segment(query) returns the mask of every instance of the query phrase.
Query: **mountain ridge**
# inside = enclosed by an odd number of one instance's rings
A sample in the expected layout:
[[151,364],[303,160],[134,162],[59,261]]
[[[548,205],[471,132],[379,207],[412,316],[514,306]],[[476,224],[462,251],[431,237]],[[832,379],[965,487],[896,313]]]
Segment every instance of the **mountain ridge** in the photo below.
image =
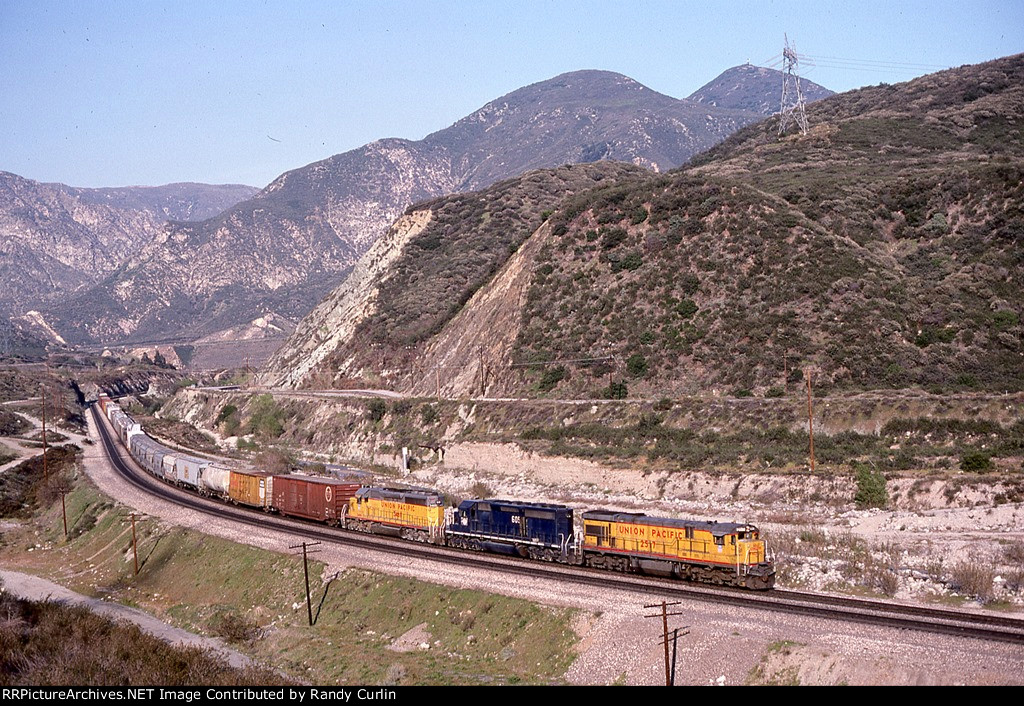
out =
[[[140,253],[69,306],[45,312],[68,339],[77,341],[156,338],[172,335],[204,336],[272,312],[294,320],[307,313],[345,277],[358,258],[410,204],[450,193],[481,188],[530,169],[615,158],[660,171],[675,166],[723,138],[742,125],[760,118],[759,114],[715,108],[662,95],[612,71],[571,72],[519,89],[488,103],[459,121],[418,141],[389,137],[284,173],[256,195],[212,219],[194,224],[169,223],[158,244]],[[174,287],[188,275],[194,283],[189,297],[179,296]],[[585,97],[550,104],[551,97],[568,93]],[[308,254],[315,246],[323,255],[316,259]],[[585,99],[589,94],[606,96],[600,101]]]
[[[462,285],[454,281],[434,307],[446,313],[442,324],[423,327],[416,319],[389,314],[395,304],[424,290],[408,286],[376,301],[362,336],[356,330],[302,380],[280,380],[295,343],[285,344],[263,377],[290,386],[387,384],[396,391],[425,396],[439,386],[446,395],[594,397],[628,394],[651,397],[692,394],[772,396],[801,381],[804,368],[814,369],[816,390],[850,391],[910,387],[941,391],[1024,390],[1024,301],[1022,297],[1024,225],[1024,54],[974,66],[940,72],[899,85],[870,87],[836,95],[809,106],[810,132],[779,137],[777,117],[748,126],[682,167],[665,174],[626,175],[564,199],[483,282],[469,287],[470,296],[450,298]],[[445,204],[464,217],[441,229],[439,217],[405,246],[436,251],[479,237],[478,212],[492,212],[490,191]],[[416,268],[381,274],[381,280],[416,282]]]

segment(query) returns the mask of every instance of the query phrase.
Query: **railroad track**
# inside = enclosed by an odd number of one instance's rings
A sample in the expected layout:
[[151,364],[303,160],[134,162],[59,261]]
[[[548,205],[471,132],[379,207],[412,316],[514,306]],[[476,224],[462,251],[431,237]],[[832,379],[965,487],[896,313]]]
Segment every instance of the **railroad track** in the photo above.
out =
[[319,541],[391,554],[396,556],[432,560],[455,565],[496,570],[505,574],[585,586],[640,592],[670,598],[691,600],[900,629],[922,631],[992,641],[1024,644],[1024,619],[1014,617],[901,604],[882,601],[791,591],[779,589],[763,592],[686,583],[636,575],[628,575],[558,564],[547,564],[487,554],[470,553],[441,547],[352,532],[283,517],[207,499],[162,483],[124,459],[119,450],[123,448],[94,407],[93,416],[105,451],[116,472],[134,487],[183,507],[250,526],[270,529]]

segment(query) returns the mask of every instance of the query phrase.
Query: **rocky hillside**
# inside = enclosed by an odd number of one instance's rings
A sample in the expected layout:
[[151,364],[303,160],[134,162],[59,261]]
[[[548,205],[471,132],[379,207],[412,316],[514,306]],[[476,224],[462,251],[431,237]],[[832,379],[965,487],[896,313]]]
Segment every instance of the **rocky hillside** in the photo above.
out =
[[151,213],[157,221],[198,221],[211,218],[258,193],[259,189],[251,186],[233,184],[215,185],[185,182],[156,186],[140,186],[93,188],[64,187],[69,194],[78,198],[85,203],[97,205],[108,205],[118,208]]
[[[692,393],[774,396],[799,383],[802,369],[811,366],[818,391],[916,387],[937,391],[1024,390],[1023,261],[1024,147],[1024,55],[833,96],[809,108],[810,134],[778,137],[775,118],[745,129],[682,169],[665,175],[623,175],[613,184],[570,196],[503,262],[481,258],[494,273],[483,280],[471,268],[436,291],[414,270],[393,269],[379,277],[397,288],[373,303],[369,316],[300,379],[279,377],[302,357],[297,348],[281,351],[270,376],[286,384],[387,384],[399,390],[430,395],[438,383],[449,394],[658,397]],[[489,212],[483,192],[474,200],[451,202],[463,216],[442,228],[417,232],[405,246],[408,251],[464,250]],[[396,306],[431,295],[430,305]]]
[[[473,193],[446,197],[411,207],[359,262],[349,277],[300,323],[291,337],[270,362],[262,384],[294,386],[308,380],[312,372],[327,369],[360,378],[364,362],[373,359],[378,384],[390,384],[390,369],[404,370],[414,366],[421,349],[506,262],[566,197],[598,185],[644,174],[644,169],[614,161],[532,172]],[[330,386],[341,379],[332,372],[320,383]]]
[[[389,138],[284,174],[255,197],[214,218],[195,224],[170,224],[151,245],[135,255],[127,264],[69,306],[49,311],[66,337],[77,341],[201,336],[273,313],[290,319],[302,316],[343,280],[354,263],[411,203],[449,193],[481,188],[531,169],[602,160],[622,160],[659,172],[676,166],[759,117],[761,113],[717,107],[661,95],[622,75],[600,71],[579,71],[522,88],[492,102],[448,128],[415,142]],[[750,91],[778,90],[776,77],[752,74],[741,80],[759,84]]]
[[165,220],[207,217],[256,192],[252,187],[193,184],[175,184],[159,187],[128,187],[113,189],[89,189],[37,182],[5,172],[0,172],[0,286],[0,311],[6,312],[5,318],[43,307],[49,301],[60,307],[69,295],[102,279],[156,236]]

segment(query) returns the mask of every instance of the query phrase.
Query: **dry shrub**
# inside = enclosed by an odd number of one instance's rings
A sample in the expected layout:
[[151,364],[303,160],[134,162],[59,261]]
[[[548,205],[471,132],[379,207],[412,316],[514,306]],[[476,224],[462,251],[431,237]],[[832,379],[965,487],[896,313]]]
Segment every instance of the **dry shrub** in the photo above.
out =
[[974,597],[983,602],[990,601],[993,597],[993,582],[996,574],[990,566],[983,565],[981,561],[972,558],[960,562],[952,568],[950,582],[954,589],[963,594]]
[[1003,559],[1010,564],[1020,566],[1024,565],[1024,541],[1013,541],[1003,546]]
[[225,659],[211,651],[193,647],[175,647],[142,631],[136,626],[113,621],[79,606],[69,606],[53,602],[22,601],[6,595],[0,596],[0,686],[51,685],[118,685],[131,686],[159,684],[173,686],[196,685],[250,685],[291,683],[276,672],[253,667],[242,670],[231,668]]
[[226,613],[217,620],[214,627],[214,633],[232,643],[247,643],[256,640],[260,635],[261,631],[257,624],[235,613]]
[[402,679],[406,676],[407,670],[401,663],[392,663],[387,669],[382,684],[385,686],[395,686],[400,684]]

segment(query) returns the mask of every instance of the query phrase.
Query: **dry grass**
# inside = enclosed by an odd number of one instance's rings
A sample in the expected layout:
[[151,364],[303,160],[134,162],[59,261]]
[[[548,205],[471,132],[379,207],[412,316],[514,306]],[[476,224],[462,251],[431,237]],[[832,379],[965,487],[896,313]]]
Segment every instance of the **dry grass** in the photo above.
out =
[[975,598],[983,602],[990,602],[994,597],[993,583],[995,576],[995,572],[993,568],[974,557],[960,561],[950,569],[950,584],[958,592]]
[[251,685],[292,683],[273,671],[261,668],[235,669],[222,658],[204,649],[174,647],[141,631],[137,626],[119,623],[98,615],[83,607],[63,605],[55,602],[22,601],[2,594],[0,603],[0,686],[45,685],[124,685],[129,686],[157,684],[175,686],[198,685]]

